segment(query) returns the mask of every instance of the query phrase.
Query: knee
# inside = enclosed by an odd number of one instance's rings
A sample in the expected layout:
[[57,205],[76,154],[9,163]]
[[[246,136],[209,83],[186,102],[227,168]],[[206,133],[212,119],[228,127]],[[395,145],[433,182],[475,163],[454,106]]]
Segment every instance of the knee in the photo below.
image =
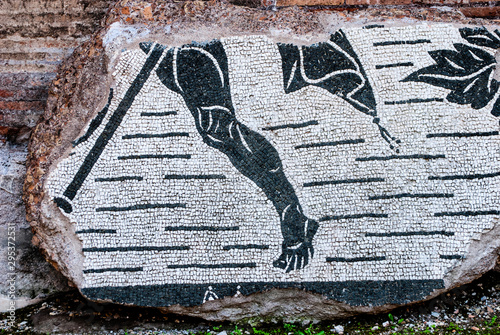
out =
[[233,127],[236,121],[233,115],[232,116],[228,110],[220,110],[219,108],[199,107],[197,110],[196,121],[199,132],[205,143],[211,146],[219,148],[222,146],[227,146],[232,138],[231,127]]

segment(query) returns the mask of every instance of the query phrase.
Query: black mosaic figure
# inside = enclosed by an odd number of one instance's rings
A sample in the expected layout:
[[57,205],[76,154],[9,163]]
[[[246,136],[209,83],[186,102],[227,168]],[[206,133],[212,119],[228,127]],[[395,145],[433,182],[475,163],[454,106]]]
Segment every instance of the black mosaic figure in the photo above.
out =
[[391,136],[387,130],[380,125],[380,120],[377,116],[376,103],[371,86],[364,70],[358,58],[344,33],[340,30],[331,36],[329,41],[309,46],[299,46],[291,44],[278,44],[282,60],[282,66],[285,92],[290,93],[311,85],[322,88],[344,99],[361,112],[373,117],[373,121],[378,127],[382,138],[390,144],[391,149],[395,149],[395,147],[400,141]]
[[[286,177],[277,151],[263,136],[247,127],[236,119],[230,91],[227,58],[221,42],[213,41],[204,45],[193,44],[167,50],[156,71],[159,78],[165,86],[181,95],[195,120],[196,128],[206,144],[223,152],[239,172],[254,182],[274,205],[280,218],[283,237],[282,253],[273,265],[288,272],[305,267],[313,256],[314,252],[312,241],[318,227],[318,223],[304,215],[298,199],[292,186]],[[148,54],[151,44],[141,44],[141,48]]]
[[[181,95],[195,120],[196,128],[206,144],[223,152],[238,170],[260,187],[274,206],[280,218],[283,239],[281,255],[272,264],[283,269],[287,272],[305,267],[314,255],[312,240],[318,228],[318,223],[304,215],[299,201],[292,186],[286,177],[277,151],[263,136],[247,127],[236,119],[230,91],[227,58],[221,42],[216,40],[206,44],[192,44],[166,50],[164,46],[151,43],[141,43],[140,47],[148,56],[146,62],[108,122],[63,195],[54,199],[55,203],[68,214],[72,212],[72,201],[141,89],[160,59],[156,72],[163,85]],[[371,87],[356,55],[342,32],[337,32],[328,42],[306,47],[283,44],[278,45],[282,58],[285,93],[289,93],[310,85],[315,85],[343,98],[360,111],[373,117],[383,138],[389,143],[395,139],[379,124],[376,112],[376,104]],[[101,113],[102,115],[89,132],[98,127],[107,112],[106,106]],[[80,140],[85,141],[87,136]]]

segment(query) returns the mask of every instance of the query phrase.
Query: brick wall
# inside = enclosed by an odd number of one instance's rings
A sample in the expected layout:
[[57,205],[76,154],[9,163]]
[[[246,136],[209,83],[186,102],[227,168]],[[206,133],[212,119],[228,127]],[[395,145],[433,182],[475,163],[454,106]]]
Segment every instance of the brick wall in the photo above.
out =
[[113,0],[1,0],[0,5],[0,136],[12,138],[22,129],[34,127],[39,114],[43,111],[48,92],[48,84],[54,78],[58,63],[72,52],[75,47],[89,37]]

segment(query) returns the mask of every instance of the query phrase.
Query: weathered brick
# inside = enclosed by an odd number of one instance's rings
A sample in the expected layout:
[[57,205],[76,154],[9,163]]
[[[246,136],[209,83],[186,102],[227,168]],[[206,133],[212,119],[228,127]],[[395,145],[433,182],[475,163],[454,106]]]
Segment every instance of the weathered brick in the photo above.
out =
[[24,111],[37,110],[43,110],[44,108],[45,103],[42,101],[0,101],[0,110]]
[[49,84],[55,77],[55,73],[34,73],[22,72],[20,73],[0,73],[0,86],[3,89],[7,89],[14,90],[18,88],[23,87],[45,86]]
[[0,98],[8,98],[14,96],[14,92],[6,90],[4,90],[0,89]]
[[470,3],[470,0],[413,0],[413,3],[416,4],[435,5],[466,5]]
[[372,0],[345,0],[345,4],[348,5],[369,5]]
[[0,52],[0,59],[22,60],[35,60],[46,59],[48,54],[44,52],[33,52],[29,53],[23,52]]
[[43,109],[39,110],[23,111],[1,110],[0,108],[0,125],[7,127],[27,127],[31,128],[35,126],[38,120],[40,115],[43,113]]
[[85,14],[93,10],[101,10],[106,8],[113,2],[109,0],[98,0],[94,1],[80,0],[66,0],[62,1],[52,0],[13,0],[9,1],[4,1],[0,2],[0,13],[10,14],[27,13],[31,13],[39,15],[49,13],[70,13],[71,11],[80,12]]
[[240,6],[255,8],[263,6],[265,6],[265,4],[260,0],[230,0],[229,2],[235,5]]
[[346,5],[407,5],[412,3],[412,0],[346,0]]
[[470,17],[492,18],[495,18],[500,17],[500,7],[463,7],[459,9],[465,16]]
[[5,89],[0,89],[0,101],[46,101],[48,94],[48,86],[35,86],[33,87],[26,87],[28,88],[21,87],[15,88],[11,90]]
[[[91,34],[102,16],[102,13],[91,13],[85,17],[80,14],[71,15],[65,14],[54,14],[52,13],[40,15],[36,15],[29,13],[19,13],[14,16],[7,14],[0,14],[0,38],[5,38],[11,35],[19,35],[25,37],[48,37],[59,38],[69,36],[73,38],[80,38]],[[86,29],[77,29],[77,25]]]

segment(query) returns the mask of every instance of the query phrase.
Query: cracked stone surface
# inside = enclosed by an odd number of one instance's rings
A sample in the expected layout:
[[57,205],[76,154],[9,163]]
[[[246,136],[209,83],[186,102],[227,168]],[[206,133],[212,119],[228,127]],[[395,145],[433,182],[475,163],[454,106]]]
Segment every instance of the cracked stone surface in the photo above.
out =
[[347,20],[335,13],[310,13],[295,8],[269,13],[214,2],[179,4],[121,2],[111,11],[103,29],[67,59],[51,89],[47,109],[38,124],[28,148],[28,169],[24,191],[28,219],[36,233],[33,239],[53,265],[89,299],[160,308],[166,311],[216,320],[237,320],[255,317],[323,319],[384,311],[407,303],[424,300],[471,281],[495,266],[499,249],[498,176],[498,82],[494,79],[495,55],[500,40],[493,27],[482,28],[397,21],[372,22],[369,17]]

